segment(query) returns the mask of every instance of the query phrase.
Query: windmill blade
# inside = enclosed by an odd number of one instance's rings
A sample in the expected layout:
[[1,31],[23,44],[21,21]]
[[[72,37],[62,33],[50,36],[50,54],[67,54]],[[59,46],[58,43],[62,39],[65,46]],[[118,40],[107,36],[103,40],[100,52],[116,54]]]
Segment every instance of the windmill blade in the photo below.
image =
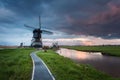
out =
[[41,17],[39,15],[39,27],[41,31]]
[[53,32],[45,30],[42,30],[42,33],[45,34],[53,34]]
[[23,25],[28,28],[35,29],[34,27],[29,26],[25,24]]

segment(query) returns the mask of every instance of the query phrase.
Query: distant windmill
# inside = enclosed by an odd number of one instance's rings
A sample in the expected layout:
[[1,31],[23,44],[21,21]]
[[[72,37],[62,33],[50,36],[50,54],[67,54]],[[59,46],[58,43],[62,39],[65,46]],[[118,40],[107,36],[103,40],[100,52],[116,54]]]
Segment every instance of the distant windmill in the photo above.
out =
[[31,44],[32,47],[37,47],[41,48],[43,46],[42,42],[42,38],[41,34],[43,33],[50,34],[54,34],[52,32],[45,30],[41,30],[41,20],[39,15],[39,28],[35,28],[27,25],[25,23],[24,26],[26,27],[34,29],[33,30],[33,38]]

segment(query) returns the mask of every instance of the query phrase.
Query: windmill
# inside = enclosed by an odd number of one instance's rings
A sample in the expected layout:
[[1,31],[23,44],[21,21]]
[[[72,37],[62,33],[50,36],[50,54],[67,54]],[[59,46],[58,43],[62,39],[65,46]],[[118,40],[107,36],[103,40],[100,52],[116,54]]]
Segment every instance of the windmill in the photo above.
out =
[[33,37],[31,41],[31,46],[33,47],[42,48],[43,44],[42,43],[42,33],[50,34],[54,34],[51,32],[46,30],[42,30],[41,27],[41,20],[39,15],[39,27],[37,28],[32,27],[25,24],[23,25],[26,27],[33,29]]

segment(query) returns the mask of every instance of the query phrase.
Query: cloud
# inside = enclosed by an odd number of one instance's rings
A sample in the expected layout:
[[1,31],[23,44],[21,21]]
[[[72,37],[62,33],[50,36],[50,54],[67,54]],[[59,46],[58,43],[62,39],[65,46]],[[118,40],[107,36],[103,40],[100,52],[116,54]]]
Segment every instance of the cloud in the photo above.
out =
[[32,37],[32,33],[30,33],[30,31],[22,29],[16,28],[12,29],[14,28],[2,27],[0,30],[1,34],[0,35],[0,44],[3,45],[18,45],[22,42],[26,44],[24,45],[30,45]]
[[108,4],[109,10],[102,12],[94,16],[90,19],[88,20],[87,25],[88,26],[90,26],[87,28],[91,29],[89,27],[95,28],[91,30],[93,30],[94,31],[98,33],[95,33],[94,32],[91,34],[98,36],[96,35],[100,36],[99,35],[104,38],[120,38],[120,31],[119,33],[120,27],[119,28],[120,24],[120,6],[113,4],[110,3]]
[[[65,32],[69,34],[81,35],[94,36],[104,38],[110,38],[108,39],[116,38],[120,38],[120,26],[119,28],[120,24],[120,6],[117,4],[120,4],[119,0],[118,3],[113,3],[116,2],[112,0],[100,1],[91,2],[91,1],[86,0],[80,3],[78,0],[78,4],[77,1],[73,2],[72,1],[67,4],[67,3],[63,1],[61,4],[63,3],[63,6],[59,9],[57,10],[61,10],[63,9],[63,13],[62,11],[59,13],[61,16],[61,13],[63,18],[62,21],[66,22],[64,23],[63,23],[57,27],[59,30]],[[101,6],[100,3],[98,7],[98,2],[101,2]],[[88,8],[87,11],[89,12],[86,12],[86,8]],[[81,9],[85,9],[84,11],[82,11]],[[79,4],[84,4],[84,6],[82,5]],[[101,7],[105,7],[103,8],[105,9],[101,8]],[[83,3],[86,2],[86,4]],[[91,7],[88,6],[90,5]],[[73,8],[74,6],[74,10]],[[65,9],[65,13],[64,11]],[[80,0],[81,1],[83,0]],[[88,3],[89,2],[91,3]],[[59,4],[60,6],[60,3]],[[104,6],[103,5],[104,3]],[[72,7],[69,7],[70,6]]]
[[113,0],[91,0],[92,2],[100,5],[104,5],[103,6],[107,4]]
[[[73,15],[75,16],[78,12],[80,14],[82,12],[86,12],[90,13],[91,9],[93,11],[97,10],[101,10],[103,6],[104,9],[103,3],[105,5],[106,4],[110,1],[112,0],[107,0],[101,1],[103,0],[99,1],[101,0],[66,0],[62,1],[56,0],[54,1],[49,5],[53,5],[51,6],[57,14],[62,15],[68,14]],[[96,8],[97,7],[99,8]]]
[[43,8],[42,7],[43,2],[44,3],[51,2],[48,0],[11,0],[13,1],[5,0],[1,0],[1,2],[4,6],[6,8],[15,12],[16,13],[25,17],[26,16],[27,17],[28,16],[32,16],[41,14]]
[[8,9],[1,7],[0,10],[0,23],[8,23],[9,24],[14,23],[15,19],[14,15],[15,17],[15,13]]
[[71,45],[69,46],[74,45],[87,45],[85,46],[92,45],[120,45],[120,39],[109,39],[111,40],[107,39],[98,38],[91,36],[87,36],[89,37],[81,36],[83,37],[73,38],[68,38],[64,39],[66,38],[54,39],[43,39],[43,44],[51,46],[53,45],[51,44],[56,42],[60,45]]
[[115,20],[119,20],[120,18],[120,6],[115,5],[111,4],[108,4],[108,5],[110,9],[109,10],[98,14],[94,16],[89,20],[88,24],[94,24],[92,25],[96,24],[101,25],[99,24],[104,24],[114,22]]
[[[51,36],[45,35],[43,35],[43,39],[47,38],[51,39],[70,38],[75,38],[83,36],[87,36],[87,37],[91,36],[104,38],[105,39],[109,39],[120,38],[120,13],[120,1],[118,0],[0,0],[0,29],[1,27],[0,33],[2,37],[6,35],[11,36],[15,34],[13,33],[17,33],[15,36],[21,37],[19,39],[19,43],[22,38],[21,35],[25,37],[23,34],[30,33],[30,32],[27,32],[27,29],[22,25],[27,24],[31,26],[38,26],[38,16],[41,15],[42,26],[43,30],[45,28],[49,30],[58,33],[53,33],[55,34]],[[91,40],[86,42],[80,42],[80,44],[92,44]],[[31,40],[32,35],[26,38]],[[4,37],[2,42],[7,38]],[[22,30],[23,30],[23,32],[19,31]],[[31,34],[32,34],[32,30],[31,30]],[[21,32],[22,34],[18,33]],[[76,42],[75,42],[76,44],[78,43]]]

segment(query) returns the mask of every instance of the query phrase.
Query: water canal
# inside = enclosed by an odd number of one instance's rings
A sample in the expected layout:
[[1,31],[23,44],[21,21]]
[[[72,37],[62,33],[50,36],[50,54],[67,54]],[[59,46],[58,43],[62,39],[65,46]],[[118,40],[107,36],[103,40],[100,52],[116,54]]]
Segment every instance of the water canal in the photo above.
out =
[[66,57],[70,58],[76,62],[82,64],[80,63],[84,64],[88,64],[103,72],[104,72],[114,77],[120,77],[120,58],[119,57],[107,56],[101,54],[101,52],[85,52],[74,50],[62,48],[60,49],[56,52],[65,57]]

